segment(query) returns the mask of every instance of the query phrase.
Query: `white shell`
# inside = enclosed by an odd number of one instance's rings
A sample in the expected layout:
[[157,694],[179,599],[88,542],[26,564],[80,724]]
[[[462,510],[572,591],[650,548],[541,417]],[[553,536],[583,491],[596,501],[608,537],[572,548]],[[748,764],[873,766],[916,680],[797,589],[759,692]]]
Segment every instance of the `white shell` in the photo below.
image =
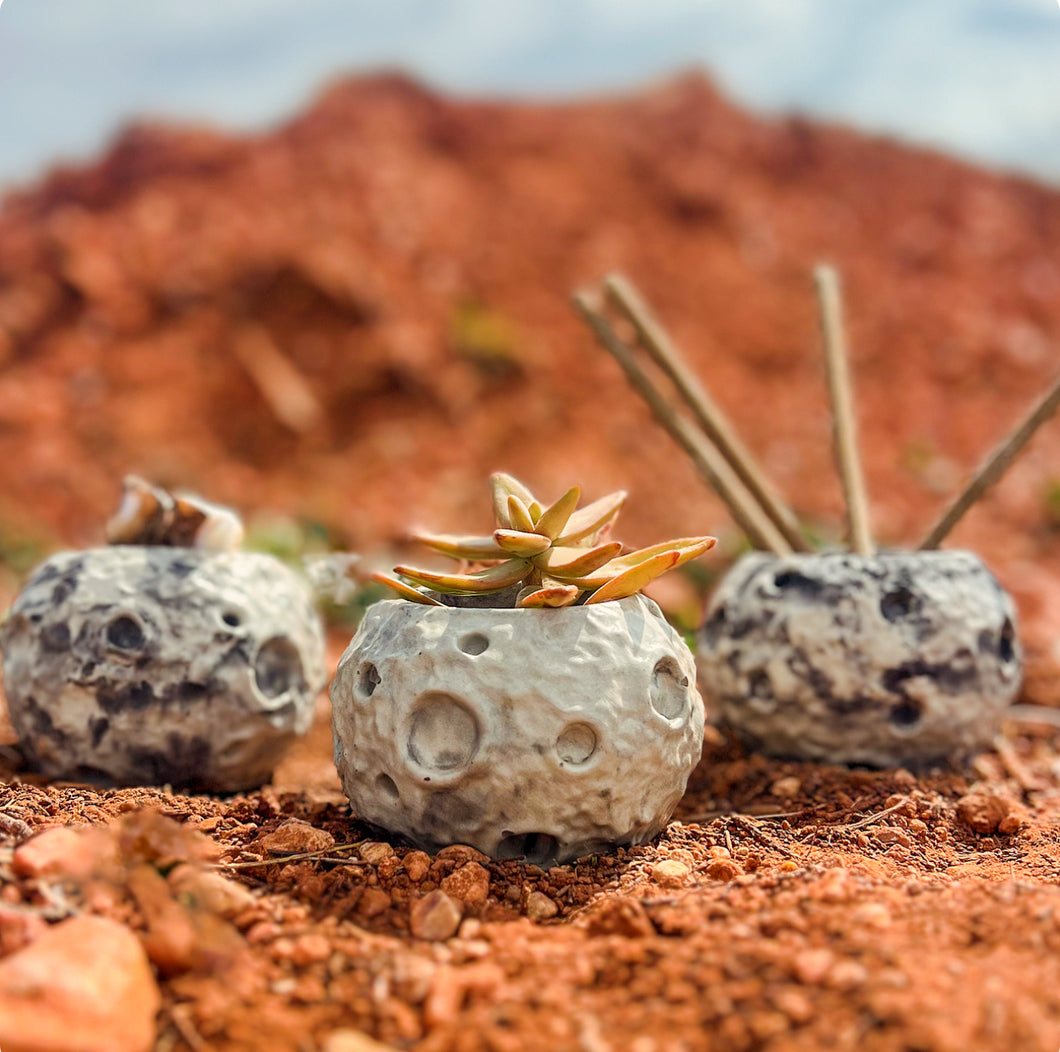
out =
[[1021,653],[1012,601],[977,557],[966,551],[884,552],[868,558],[846,553],[744,556],[720,584],[698,637],[698,673],[713,721],[729,727],[753,747],[774,755],[847,763],[920,766],[949,759],[962,759],[990,744],[1021,682]]
[[679,800],[702,749],[703,715],[692,654],[652,601],[640,596],[596,605],[545,610],[426,607],[398,599],[373,605],[341,660],[331,688],[336,765],[357,815],[432,850],[449,843],[469,844],[496,858],[525,857],[536,864],[552,864],[622,844],[638,844],[660,832]]
[[294,573],[271,556],[249,553],[213,553],[187,548],[117,546],[55,555],[38,568],[14,604],[1,633],[4,687],[12,720],[30,763],[51,777],[80,778],[122,784],[176,784],[226,791],[261,785],[294,737],[308,730],[316,696],[326,679],[322,628],[307,589]]

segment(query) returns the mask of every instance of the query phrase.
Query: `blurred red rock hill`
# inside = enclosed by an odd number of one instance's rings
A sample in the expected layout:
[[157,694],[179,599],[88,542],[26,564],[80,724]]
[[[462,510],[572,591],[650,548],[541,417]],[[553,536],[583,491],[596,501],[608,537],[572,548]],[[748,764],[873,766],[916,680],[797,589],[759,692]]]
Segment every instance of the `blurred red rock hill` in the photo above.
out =
[[[95,541],[127,469],[252,510],[270,508],[335,524],[360,548],[397,536],[412,520],[443,529],[478,529],[489,519],[485,474],[503,466],[549,495],[580,479],[589,498],[623,485],[632,492],[620,535],[631,542],[730,529],[727,516],[570,311],[569,292],[616,269],[635,281],[796,508],[828,536],[839,532],[842,505],[833,467],[810,268],[825,258],[842,269],[866,465],[877,535],[888,544],[913,544],[964,477],[1060,369],[1060,192],[1024,179],[982,170],[920,149],[801,119],[765,120],[741,111],[695,73],[635,94],[554,104],[446,99],[399,75],[356,78],[332,87],[302,117],[259,137],[150,125],[129,129],[97,165],[56,171],[36,186],[7,195],[0,217],[0,522],[30,523],[69,543]],[[961,526],[952,542],[976,547],[1012,587],[1034,624],[1060,624],[1050,576],[1060,570],[1060,419],[1047,427],[1001,485]]]

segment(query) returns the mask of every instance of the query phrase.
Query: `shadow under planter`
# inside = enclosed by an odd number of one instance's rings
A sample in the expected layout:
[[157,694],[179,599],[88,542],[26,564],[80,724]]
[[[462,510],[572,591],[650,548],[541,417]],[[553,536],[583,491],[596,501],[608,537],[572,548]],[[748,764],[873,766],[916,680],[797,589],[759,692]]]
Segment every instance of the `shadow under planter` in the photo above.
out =
[[233,791],[262,785],[294,738],[309,729],[316,696],[326,679],[322,628],[307,588],[291,570],[269,555],[153,546],[120,545],[54,555],[38,568],[17,599],[1,632],[4,686],[11,718],[29,763],[50,777],[120,784],[171,784],[215,791]]
[[638,596],[617,601],[547,610],[428,607],[398,599],[372,605],[341,661],[331,688],[336,765],[357,816],[433,850],[454,842],[471,845],[495,858],[522,858],[539,865],[552,865],[616,846],[640,843],[659,833],[678,803],[702,750],[703,712],[691,653],[651,600]]
[[949,760],[962,761],[991,743],[1021,683],[1022,661],[1013,602],[976,555],[962,551],[892,551],[865,557],[848,553],[773,555],[755,552],[742,558],[718,586],[698,637],[697,666],[713,722],[729,728],[752,747],[773,755],[840,763],[919,767]]

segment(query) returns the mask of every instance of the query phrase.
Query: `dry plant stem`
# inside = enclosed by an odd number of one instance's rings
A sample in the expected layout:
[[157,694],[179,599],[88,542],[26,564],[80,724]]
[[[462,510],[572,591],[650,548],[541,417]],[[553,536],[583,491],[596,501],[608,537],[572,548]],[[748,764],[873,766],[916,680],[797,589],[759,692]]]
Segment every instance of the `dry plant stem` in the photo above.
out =
[[1005,711],[1004,719],[1020,723],[1036,723],[1060,728],[1060,708],[1027,704],[1015,704]]
[[317,428],[324,419],[324,410],[305,378],[283,353],[263,326],[248,325],[238,334],[233,347],[235,355],[279,422],[296,434],[302,435]]
[[781,555],[792,552],[791,546],[759,508],[740,481],[718,452],[703,439],[675,410],[655,387],[650,379],[637,363],[631,350],[617,337],[607,319],[599,312],[586,294],[580,293],[573,297],[573,305],[601,344],[615,359],[625,372],[632,385],[644,399],[656,417],[674,439],[688,454],[697,470],[728,507],[734,519],[754,546]]
[[843,327],[838,274],[833,267],[823,265],[816,267],[814,275],[818,298],[834,428],[835,450],[846,504],[850,539],[852,550],[859,555],[872,555],[874,550],[869,524],[868,508],[857,440],[856,423]]
[[637,363],[632,351],[622,343],[605,317],[599,313],[585,294],[579,293],[573,299],[573,304],[604,349],[614,357],[643,400],[647,402],[656,418],[690,457],[695,467],[722,499],[738,525],[756,547],[772,551],[776,555],[790,555],[792,548],[749,495],[741,482],[716,450],[703,439],[658,391]]
[[634,327],[641,343],[651,358],[671,380],[700,427],[787,542],[795,551],[807,551],[810,547],[801,533],[795,515],[777,494],[761,469],[743,444],[720,408],[716,405],[688,367],[679,351],[632,284],[623,276],[615,274],[605,277],[604,289],[614,306]]
[[1014,431],[995,450],[981,466],[965,488],[946,510],[919,545],[920,550],[936,549],[968,510],[999,480],[1015,458],[1039,428],[1053,416],[1060,405],[1060,378],[1058,378],[1040,401]]

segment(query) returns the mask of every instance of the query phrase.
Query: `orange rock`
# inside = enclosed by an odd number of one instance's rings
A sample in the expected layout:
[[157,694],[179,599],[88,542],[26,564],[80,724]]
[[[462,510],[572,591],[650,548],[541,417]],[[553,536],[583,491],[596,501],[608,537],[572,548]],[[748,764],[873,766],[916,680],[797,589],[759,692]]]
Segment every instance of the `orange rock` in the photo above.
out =
[[476,908],[485,904],[488,896],[490,881],[490,872],[477,862],[470,860],[441,881],[442,890],[459,900],[469,907]]
[[320,851],[325,851],[334,846],[335,841],[332,835],[298,819],[292,818],[285,821],[273,831],[262,835],[255,842],[255,846],[273,855],[297,854]]
[[410,926],[413,937],[433,941],[439,941],[452,937],[456,932],[462,917],[461,904],[443,891],[439,890],[430,893],[417,901],[412,907],[410,914]]
[[430,867],[430,857],[424,852],[415,850],[407,853],[402,861],[405,870],[411,882],[418,883],[424,879]]
[[987,789],[977,789],[958,799],[957,808],[959,817],[974,832],[985,835],[997,832],[1008,834],[1018,831],[1024,820],[1020,807],[1009,797]]
[[189,864],[182,864],[168,874],[168,883],[179,900],[188,902],[190,906],[210,912],[226,919],[232,919],[255,905],[256,900],[250,890],[244,886],[217,873]]
[[117,847],[114,837],[104,830],[91,828],[58,827],[46,830],[24,842],[15,850],[12,861],[12,868],[17,875],[30,878],[53,877],[80,881],[86,879],[107,865],[117,861]]
[[161,997],[139,940],[123,925],[98,917],[85,915],[57,924],[29,946],[0,962],[0,1047],[6,1052],[147,1052],[155,1042],[155,1016]]

